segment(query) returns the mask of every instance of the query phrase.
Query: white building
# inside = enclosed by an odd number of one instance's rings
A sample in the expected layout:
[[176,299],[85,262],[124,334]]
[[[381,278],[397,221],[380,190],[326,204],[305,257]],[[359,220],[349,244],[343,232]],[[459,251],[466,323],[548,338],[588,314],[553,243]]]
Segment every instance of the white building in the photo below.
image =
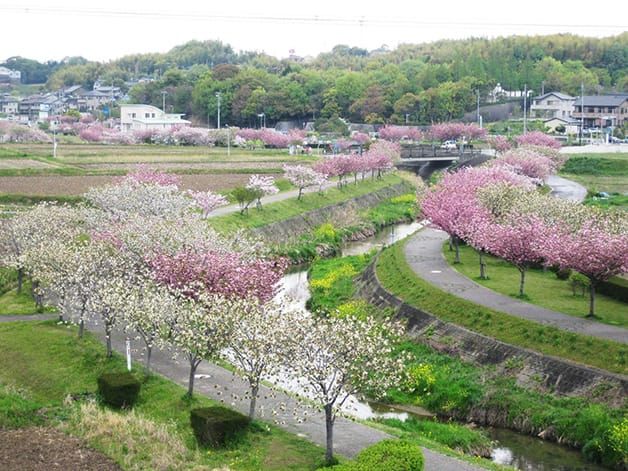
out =
[[21,79],[21,72],[16,70],[9,69],[5,67],[0,67],[0,83],[20,83]]
[[137,104],[126,104],[120,106],[120,111],[121,127],[123,131],[153,129],[167,129],[176,126],[185,126],[190,124],[190,122],[182,118],[183,114],[168,114],[158,108],[151,105]]
[[530,110],[530,118],[544,118],[544,119],[559,118],[565,120],[569,120],[574,110],[574,105],[576,98],[568,95],[557,92],[551,92],[534,98]]

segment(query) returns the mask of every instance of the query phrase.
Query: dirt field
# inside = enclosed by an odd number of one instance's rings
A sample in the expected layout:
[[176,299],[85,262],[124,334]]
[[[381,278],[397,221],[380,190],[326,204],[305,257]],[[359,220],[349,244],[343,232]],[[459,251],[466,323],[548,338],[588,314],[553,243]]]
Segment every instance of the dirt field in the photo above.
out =
[[51,168],[54,167],[44,162],[28,159],[0,159],[0,169],[14,169],[37,168]]
[[[186,163],[180,162],[168,163],[164,162],[160,163],[150,163],[146,164],[151,168],[163,170],[183,170],[187,169],[194,170],[199,169],[203,170],[212,169],[256,169],[281,168],[283,164],[280,162],[255,162],[257,161],[250,162],[243,161],[239,162],[190,162]],[[87,171],[96,170],[133,170],[138,165],[133,163],[103,163],[99,164],[77,164],[75,165]],[[1,165],[2,160],[0,160],[0,169]]]
[[[99,186],[112,182],[116,177],[110,176],[32,176],[30,177],[0,177],[0,193],[27,195],[54,196],[59,195],[79,195],[87,191],[90,187]],[[230,189],[248,182],[250,175],[244,174],[200,174],[198,175],[180,175],[183,189],[204,190],[221,191]],[[281,175],[273,175],[277,178]]]
[[106,456],[89,448],[77,438],[71,437],[58,430],[47,428],[28,428],[16,430],[0,430],[0,468],[4,471],[49,471],[53,470],[66,471],[120,471],[120,467]]

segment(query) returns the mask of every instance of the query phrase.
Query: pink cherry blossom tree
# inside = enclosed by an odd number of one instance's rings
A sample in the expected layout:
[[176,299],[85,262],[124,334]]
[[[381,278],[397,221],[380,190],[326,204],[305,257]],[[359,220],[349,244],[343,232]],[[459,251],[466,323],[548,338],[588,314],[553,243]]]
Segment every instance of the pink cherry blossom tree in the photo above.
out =
[[561,143],[554,138],[543,133],[539,131],[531,131],[516,137],[515,139],[516,143],[520,146],[524,146],[528,145],[537,146],[548,147],[558,149],[561,147]]
[[507,219],[504,223],[491,225],[491,232],[492,236],[488,241],[488,251],[513,264],[520,271],[520,279],[519,296],[525,296],[524,287],[526,271],[534,264],[542,264],[545,260],[545,240],[551,236],[551,230],[539,217],[532,215],[515,215]]
[[246,186],[247,189],[254,191],[257,196],[256,206],[260,210],[262,206],[261,199],[264,196],[272,195],[278,193],[279,189],[276,187],[274,177],[270,176],[258,175],[257,174],[251,176]]
[[291,184],[299,189],[299,191],[297,199],[300,200],[304,189],[310,187],[323,185],[327,178],[328,174],[320,172],[310,167],[299,165],[285,165],[283,168],[285,177],[289,180]]
[[552,232],[546,240],[545,253],[549,264],[575,270],[590,278],[590,299],[588,317],[595,317],[595,299],[596,289],[599,284],[613,276],[628,272],[628,233],[625,216],[621,215],[619,223],[611,217],[592,217],[574,231],[558,228]]
[[196,191],[189,190],[187,194],[191,197],[197,207],[201,209],[201,217],[204,219],[208,219],[210,213],[217,208],[228,204],[228,200],[222,195],[208,191]]
[[125,176],[117,180],[117,182],[124,183],[128,183],[140,185],[141,184],[150,184],[162,186],[173,186],[178,187],[181,183],[181,178],[177,175],[159,171],[152,168],[145,164],[138,164],[132,172],[130,172]]
[[488,143],[491,149],[495,150],[496,154],[501,154],[511,149],[512,146],[509,140],[506,136],[499,135],[495,136],[490,136],[488,139]]

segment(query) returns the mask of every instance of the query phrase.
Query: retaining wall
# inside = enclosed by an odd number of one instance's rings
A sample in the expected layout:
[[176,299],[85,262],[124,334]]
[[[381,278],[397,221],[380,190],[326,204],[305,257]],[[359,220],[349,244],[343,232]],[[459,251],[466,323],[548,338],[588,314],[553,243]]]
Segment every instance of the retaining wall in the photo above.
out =
[[450,323],[441,321],[437,317],[405,303],[382,287],[375,273],[375,260],[356,281],[358,295],[380,308],[393,308],[399,318],[407,320],[407,332],[414,341],[427,344],[435,349],[479,365],[492,365],[502,369],[505,375],[514,375],[518,384],[526,388],[573,396],[585,396],[611,405],[620,406],[628,395],[628,377],[604,371],[501,342]]
[[408,183],[402,182],[343,202],[306,212],[299,215],[252,230],[255,234],[260,235],[268,240],[286,242],[294,240],[303,234],[311,232],[317,227],[325,223],[331,223],[338,227],[338,221],[346,220],[346,215],[373,207],[384,201],[394,197],[414,191],[413,187]]

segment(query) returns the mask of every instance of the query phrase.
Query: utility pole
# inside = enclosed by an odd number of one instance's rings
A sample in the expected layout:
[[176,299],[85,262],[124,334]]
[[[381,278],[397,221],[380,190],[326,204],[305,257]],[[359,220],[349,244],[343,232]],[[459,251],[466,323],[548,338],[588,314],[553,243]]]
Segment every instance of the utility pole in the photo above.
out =
[[220,129],[221,125],[220,121],[221,109],[221,92],[216,92],[215,97],[216,95],[217,101],[217,128]]
[[480,116],[480,93],[479,89],[476,90],[477,94],[477,117],[478,125],[481,129],[482,126]]
[[523,119],[523,134],[527,133],[527,123],[526,119],[527,111],[527,84],[525,84],[524,87],[524,98]]
[[162,109],[164,113],[166,113],[165,104],[165,99],[168,92],[164,90],[164,91],[161,92],[162,96]]
[[580,145],[582,145],[583,134],[584,126],[584,85],[582,81],[581,84],[581,110],[580,131]]

